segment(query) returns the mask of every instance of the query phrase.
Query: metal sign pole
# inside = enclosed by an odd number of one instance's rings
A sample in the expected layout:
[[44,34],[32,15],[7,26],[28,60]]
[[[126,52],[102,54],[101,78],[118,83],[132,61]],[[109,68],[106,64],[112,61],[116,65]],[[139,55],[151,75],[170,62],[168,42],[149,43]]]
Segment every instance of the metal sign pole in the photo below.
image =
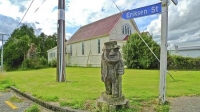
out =
[[64,82],[66,80],[65,71],[65,0],[59,0],[58,3],[58,27],[57,25],[58,29],[57,34],[58,34],[57,41],[57,74],[56,78],[57,82]]
[[161,104],[165,103],[166,99],[165,96],[166,98],[166,81],[167,65],[167,47],[168,31],[168,0],[162,0],[162,13],[161,18],[162,16],[161,21],[161,45],[160,62],[160,76],[159,93],[159,100]]
[[[123,12],[122,17],[122,18],[127,19],[128,19],[145,16],[161,13],[162,12],[161,18],[162,16],[161,23],[161,43],[160,60],[160,75],[159,92],[159,99],[161,104],[165,103],[166,97],[165,99],[166,89],[166,73],[168,73],[167,70],[167,49],[168,31],[168,10],[169,0],[161,0],[162,2],[163,3],[159,3],[143,7],[135,9],[130,10]],[[178,4],[178,0],[170,0],[176,5]],[[162,11],[161,8],[161,4],[162,6]],[[173,78],[170,74],[169,75]],[[153,51],[152,53],[154,54]],[[158,57],[157,59],[159,60]]]

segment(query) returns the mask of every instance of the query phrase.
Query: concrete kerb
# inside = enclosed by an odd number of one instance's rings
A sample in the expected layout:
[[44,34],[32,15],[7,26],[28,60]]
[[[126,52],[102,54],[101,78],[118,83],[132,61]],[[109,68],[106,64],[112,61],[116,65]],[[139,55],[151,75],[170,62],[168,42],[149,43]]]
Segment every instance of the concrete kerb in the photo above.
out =
[[53,111],[64,112],[90,112],[86,110],[84,110],[72,109],[68,107],[66,108],[61,107],[53,105],[38,99],[35,97],[30,95],[23,92],[22,92],[16,88],[12,86],[10,88],[15,92],[25,97],[38,104],[44,107]]

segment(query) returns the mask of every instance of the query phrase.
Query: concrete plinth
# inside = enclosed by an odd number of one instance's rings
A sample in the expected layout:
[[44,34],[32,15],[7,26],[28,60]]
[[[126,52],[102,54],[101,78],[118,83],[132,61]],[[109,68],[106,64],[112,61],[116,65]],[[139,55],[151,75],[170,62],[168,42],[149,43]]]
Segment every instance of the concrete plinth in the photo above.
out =
[[126,98],[125,100],[125,96],[123,95],[119,97],[115,98],[114,99],[112,95],[108,95],[104,93],[103,92],[101,96],[98,100],[97,98],[96,105],[96,107],[97,111],[106,112],[115,112],[116,110],[128,108],[129,102]]

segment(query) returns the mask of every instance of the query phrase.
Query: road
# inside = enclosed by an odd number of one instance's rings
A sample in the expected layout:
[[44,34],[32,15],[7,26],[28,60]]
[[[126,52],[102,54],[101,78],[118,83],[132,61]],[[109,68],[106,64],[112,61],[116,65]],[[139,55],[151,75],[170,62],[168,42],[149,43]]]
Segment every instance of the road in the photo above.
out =
[[21,102],[15,102],[9,101],[10,98],[16,94],[14,93],[10,91],[11,92],[0,92],[0,112],[24,112],[25,109],[32,105],[32,102],[22,97],[18,97],[23,101]]
[[[18,94],[17,94],[12,91],[8,91],[4,92],[0,92],[0,112],[23,112],[29,107],[34,104],[33,102],[28,99],[23,97]],[[18,102],[10,101],[10,99],[13,95],[14,96],[14,95],[18,97],[23,101],[20,102]],[[52,112],[52,111],[47,109],[43,107],[40,107],[39,105],[39,107],[41,111],[42,112]]]

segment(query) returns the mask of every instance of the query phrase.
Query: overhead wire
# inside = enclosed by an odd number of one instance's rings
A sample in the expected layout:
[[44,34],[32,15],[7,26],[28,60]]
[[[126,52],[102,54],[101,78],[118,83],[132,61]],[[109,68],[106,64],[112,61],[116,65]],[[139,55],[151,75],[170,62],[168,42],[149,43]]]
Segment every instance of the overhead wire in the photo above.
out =
[[[30,16],[33,16],[41,7],[45,2],[47,0],[43,0],[38,7],[34,10],[32,15]],[[34,28],[35,28],[34,24],[30,24],[31,27]],[[39,24],[39,22],[35,21],[35,23]]]
[[35,9],[34,13],[37,12],[42,5],[46,0],[43,0],[43,1],[37,9],[36,7],[36,11]]
[[32,0],[31,4],[29,6],[24,15],[20,21],[17,27],[18,28],[26,15],[29,10],[31,6],[34,1],[35,0]]
[[[18,28],[26,15],[29,10],[31,6],[34,1],[35,0],[32,0],[32,1],[25,13],[23,17],[18,24],[17,28]],[[9,34],[9,39],[11,36],[11,34]],[[25,4],[28,2],[27,0]],[[13,3],[14,5],[14,2]]]
[[[153,51],[145,41],[135,27],[133,27],[140,38],[145,44],[154,56],[158,61],[159,63],[160,61],[158,57],[157,57]],[[113,3],[120,12],[120,13],[124,14],[122,12],[114,1],[112,0]],[[167,69],[167,72],[174,81],[176,80],[172,77],[172,76],[168,71]],[[134,24],[136,25],[135,22]]]

